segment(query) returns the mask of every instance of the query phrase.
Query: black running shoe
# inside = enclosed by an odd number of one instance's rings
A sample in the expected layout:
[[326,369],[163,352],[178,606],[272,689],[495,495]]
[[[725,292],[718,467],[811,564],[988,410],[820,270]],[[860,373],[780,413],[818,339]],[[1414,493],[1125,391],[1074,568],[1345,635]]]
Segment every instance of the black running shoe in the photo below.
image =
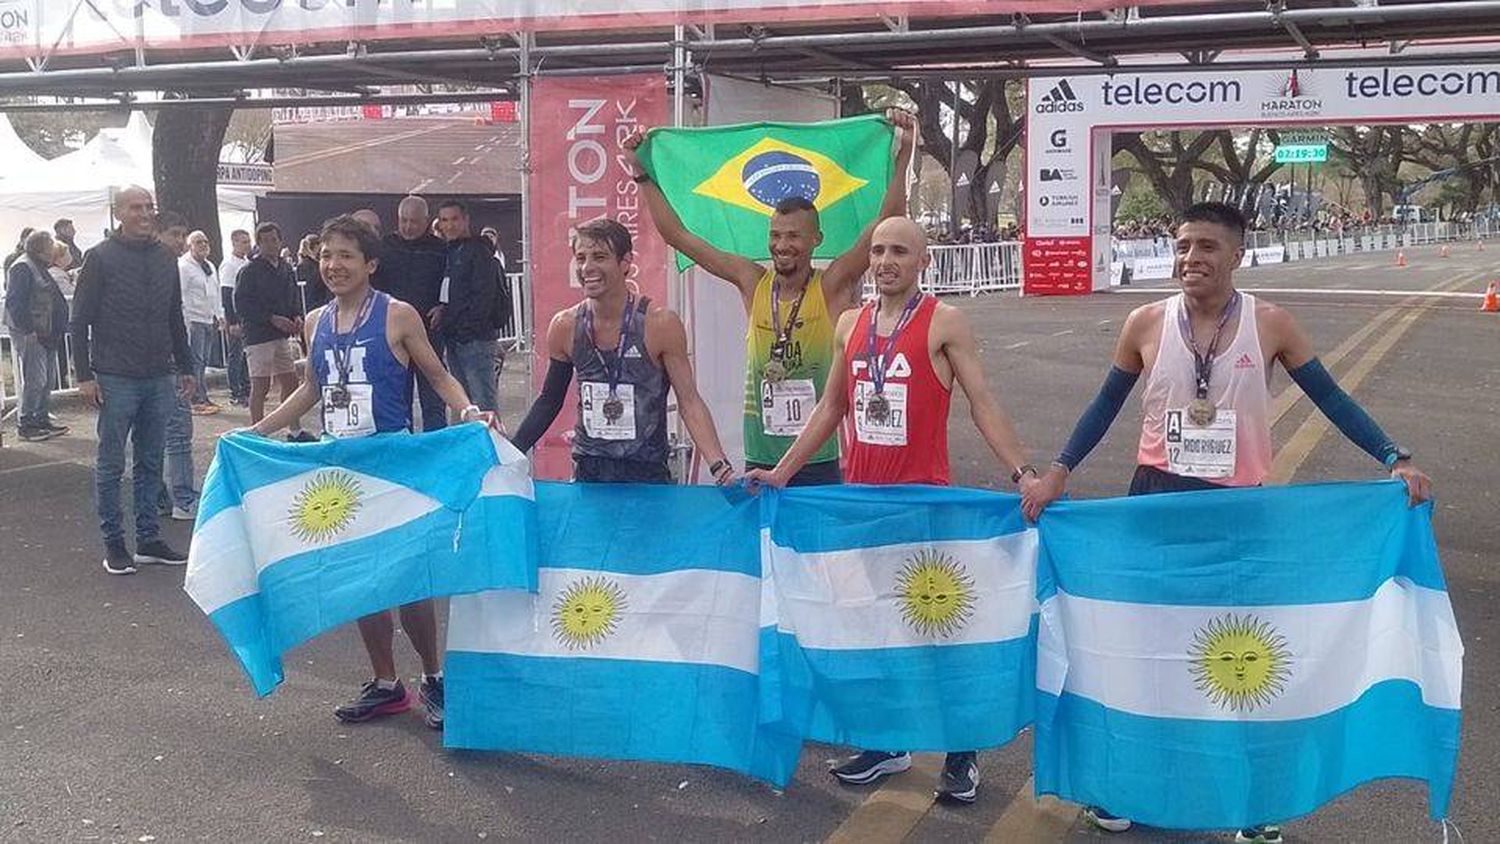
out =
[[1280,844],[1283,840],[1280,827],[1275,825],[1262,825],[1240,830],[1236,834],[1235,841],[1239,844]]
[[137,572],[133,557],[123,542],[106,544],[106,554],[103,560],[103,566],[106,572],[112,575],[128,575]]
[[56,435],[48,427],[24,426],[18,429],[18,435],[23,441],[32,442],[44,441],[52,438]]
[[885,776],[906,771],[912,766],[911,754],[903,752],[864,751],[848,759],[842,764],[831,770],[832,775],[846,784],[866,784],[877,780]]
[[441,677],[428,678],[424,677],[420,684],[418,698],[425,711],[424,721],[429,728],[442,730],[444,718],[444,683]]
[[393,689],[382,689],[374,679],[364,684],[361,694],[353,700],[338,707],[334,714],[341,722],[352,723],[364,722],[376,718],[405,712],[411,708],[412,702],[403,684],[398,679]]
[[299,431],[294,434],[288,434],[286,438],[287,442],[294,443],[315,443],[320,440],[317,436],[306,431]]
[[46,428],[50,432],[52,437],[62,436],[68,434],[70,430],[69,426],[60,425],[49,422]]
[[135,563],[151,563],[175,566],[187,565],[187,555],[173,549],[162,540],[158,538],[144,542],[138,542],[137,548],[133,558]]
[[979,773],[976,761],[976,753],[972,751],[947,754],[935,796],[938,801],[947,803],[970,804],[975,801],[979,782]]

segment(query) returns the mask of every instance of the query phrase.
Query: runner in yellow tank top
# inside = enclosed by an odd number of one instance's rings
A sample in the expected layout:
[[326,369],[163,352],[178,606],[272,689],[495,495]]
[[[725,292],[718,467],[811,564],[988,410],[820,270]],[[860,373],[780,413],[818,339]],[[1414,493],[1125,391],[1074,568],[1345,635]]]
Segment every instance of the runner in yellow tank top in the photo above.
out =
[[[749,321],[746,340],[747,362],[744,437],[747,467],[769,468],[775,465],[796,438],[822,391],[834,356],[834,322],[840,313],[859,304],[862,279],[868,267],[870,234],[881,219],[906,213],[906,174],[915,145],[916,129],[910,114],[892,109],[886,113],[895,128],[895,175],[890,181],[878,218],[871,220],[858,241],[822,271],[812,269],[812,254],[823,239],[815,205],[798,196],[778,202],[769,220],[770,268],[719,249],[686,229],[659,189],[648,180],[633,152],[644,136],[639,134],[625,140],[627,160],[640,186],[653,222],[665,241],[710,273],[733,284],[740,292]],[[837,441],[831,437],[790,483],[796,485],[840,482]]]

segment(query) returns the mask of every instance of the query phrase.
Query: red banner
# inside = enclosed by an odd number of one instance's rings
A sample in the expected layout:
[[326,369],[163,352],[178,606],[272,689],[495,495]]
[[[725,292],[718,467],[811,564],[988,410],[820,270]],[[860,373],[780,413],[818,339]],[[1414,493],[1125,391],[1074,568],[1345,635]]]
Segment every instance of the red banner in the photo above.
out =
[[1090,266],[1091,237],[1030,237],[1023,242],[1023,295],[1078,295],[1092,293],[1092,276]]
[[[621,142],[633,132],[670,122],[670,105],[664,73],[597,77],[537,77],[532,89],[529,141],[532,170],[529,180],[532,308],[535,333],[533,377],[539,391],[548,368],[545,333],[553,315],[580,302],[583,297],[572,268],[570,234],[577,225],[605,215],[619,221],[633,234],[635,261],[630,275],[641,293],[664,305],[668,300],[667,248],[647,219],[637,185],[623,165]],[[564,479],[571,478],[570,436],[575,420],[575,394],[570,390],[563,410],[547,435],[537,444],[534,460],[537,478]]]

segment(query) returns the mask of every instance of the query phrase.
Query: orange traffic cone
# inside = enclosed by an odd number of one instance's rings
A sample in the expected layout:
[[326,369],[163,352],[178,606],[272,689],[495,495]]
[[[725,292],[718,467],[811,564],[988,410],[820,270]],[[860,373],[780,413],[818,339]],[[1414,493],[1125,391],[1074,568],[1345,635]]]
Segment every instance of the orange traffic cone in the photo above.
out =
[[1448,245],[1444,244],[1441,248],[1440,253],[1440,258],[1450,258],[1450,250]]
[[1398,250],[1396,258],[1396,267],[1407,267],[1408,263],[1403,250]]
[[1492,280],[1488,285],[1480,310],[1483,312],[1500,312],[1500,295],[1497,295],[1497,282]]

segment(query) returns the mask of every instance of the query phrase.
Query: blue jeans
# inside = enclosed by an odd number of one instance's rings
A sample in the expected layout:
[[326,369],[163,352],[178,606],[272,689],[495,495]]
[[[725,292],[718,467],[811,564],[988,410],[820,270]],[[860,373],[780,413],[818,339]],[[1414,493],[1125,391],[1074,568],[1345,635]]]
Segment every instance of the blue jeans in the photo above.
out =
[[50,424],[49,415],[50,393],[58,379],[58,359],[55,350],[43,345],[35,334],[13,336],[16,354],[21,364],[20,400],[18,416],[18,424],[21,429],[34,428],[46,429]]
[[174,505],[185,510],[190,508],[196,503],[199,494],[194,485],[195,476],[192,450],[193,422],[190,402],[177,394],[173,407],[166,420],[165,433],[165,467],[164,482],[159,491],[158,500],[162,511]]
[[[434,431],[447,426],[447,407],[431,383],[418,367],[413,364],[414,375],[413,384],[420,406],[421,431]],[[429,334],[428,338],[441,361],[444,355],[441,335]]]
[[225,360],[227,379],[232,398],[248,399],[250,389],[247,363],[245,358],[242,336],[237,336],[226,333],[226,343]]
[[447,359],[448,369],[461,384],[473,404],[485,411],[497,411],[498,378],[503,364],[503,357],[498,340],[478,340],[460,343],[447,342]]
[[192,362],[193,374],[196,380],[195,392],[192,398],[192,404],[202,405],[208,403],[209,399],[204,378],[205,370],[212,343],[218,342],[219,335],[212,323],[190,322],[188,326],[188,336]]
[[141,378],[95,373],[102,399],[97,426],[99,441],[95,471],[96,501],[102,534],[106,543],[124,543],[120,489],[125,467],[125,450],[127,439],[132,442],[134,455],[132,471],[136,543],[160,538],[156,510],[158,493],[162,482],[163,448],[168,417],[172,414],[176,401],[175,378],[168,375]]

